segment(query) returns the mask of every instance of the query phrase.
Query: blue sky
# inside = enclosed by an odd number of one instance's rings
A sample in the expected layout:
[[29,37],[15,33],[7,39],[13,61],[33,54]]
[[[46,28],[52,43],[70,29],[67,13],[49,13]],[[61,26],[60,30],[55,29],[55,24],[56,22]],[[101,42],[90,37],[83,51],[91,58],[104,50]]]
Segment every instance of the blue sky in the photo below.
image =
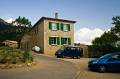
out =
[[15,18],[19,16],[24,16],[28,18],[32,21],[32,24],[34,24],[37,20],[43,16],[45,16],[54,17],[54,13],[57,11],[59,14],[59,18],[68,19],[77,21],[77,23],[75,25],[75,30],[76,30],[83,27],[94,28],[99,28],[104,30],[110,28],[112,20],[111,20],[113,16],[120,15],[120,0],[0,0],[0,17],[4,19],[13,18]]
[[111,26],[112,21],[112,17],[115,16],[120,15],[120,0],[0,0],[0,18],[6,19],[13,18],[17,18],[19,16],[24,16],[30,19],[31,22],[32,20],[32,24],[33,24],[39,20],[42,16],[54,17],[54,13],[57,12],[59,13],[59,18],[71,20],[74,20],[78,22],[75,25],[75,32],[81,29],[82,28],[86,28],[93,29],[98,28],[102,30],[106,30],[110,28],[112,25]]

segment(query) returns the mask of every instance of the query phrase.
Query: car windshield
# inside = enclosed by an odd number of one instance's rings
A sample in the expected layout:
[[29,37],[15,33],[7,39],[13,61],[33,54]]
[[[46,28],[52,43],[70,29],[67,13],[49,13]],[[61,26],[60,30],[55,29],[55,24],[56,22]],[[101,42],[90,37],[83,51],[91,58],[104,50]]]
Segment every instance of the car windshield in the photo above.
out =
[[101,55],[100,59],[106,58],[110,56],[111,56],[111,54],[107,54],[102,56]]

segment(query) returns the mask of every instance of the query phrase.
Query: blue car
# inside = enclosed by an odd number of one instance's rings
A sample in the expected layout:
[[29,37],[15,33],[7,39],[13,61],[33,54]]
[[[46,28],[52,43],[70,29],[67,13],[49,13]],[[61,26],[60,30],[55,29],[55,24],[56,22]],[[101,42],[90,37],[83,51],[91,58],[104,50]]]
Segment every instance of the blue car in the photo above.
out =
[[118,71],[119,73],[120,69],[120,53],[116,52],[118,53],[113,53],[107,54],[97,59],[89,61],[88,64],[88,68],[91,70],[96,70],[100,72],[113,71]]

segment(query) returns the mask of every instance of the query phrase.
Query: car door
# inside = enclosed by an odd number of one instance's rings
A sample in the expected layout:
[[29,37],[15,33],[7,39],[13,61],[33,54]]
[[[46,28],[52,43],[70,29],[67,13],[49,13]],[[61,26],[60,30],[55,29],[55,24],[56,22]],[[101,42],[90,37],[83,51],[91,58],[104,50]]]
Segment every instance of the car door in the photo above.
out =
[[120,54],[115,54],[117,55],[113,55],[108,61],[108,66],[110,70],[120,71]]

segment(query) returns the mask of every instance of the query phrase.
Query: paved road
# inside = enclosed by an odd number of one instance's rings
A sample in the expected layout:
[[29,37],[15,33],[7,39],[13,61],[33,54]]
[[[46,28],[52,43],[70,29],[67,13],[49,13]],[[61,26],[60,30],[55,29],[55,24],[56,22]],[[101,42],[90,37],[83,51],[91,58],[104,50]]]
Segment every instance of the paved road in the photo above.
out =
[[110,72],[102,73],[90,71],[88,69],[87,64],[89,60],[88,58],[83,58],[79,59],[63,59],[63,60],[71,62],[75,64],[78,69],[78,71],[75,79],[120,79],[120,73],[116,73]]
[[0,70],[0,79],[74,79],[74,77],[76,74],[77,69],[76,68],[71,62],[64,61],[59,59],[54,58],[40,55],[36,55],[35,53],[34,57],[38,60],[38,64],[36,66],[24,68],[11,69],[5,70],[7,69]]

